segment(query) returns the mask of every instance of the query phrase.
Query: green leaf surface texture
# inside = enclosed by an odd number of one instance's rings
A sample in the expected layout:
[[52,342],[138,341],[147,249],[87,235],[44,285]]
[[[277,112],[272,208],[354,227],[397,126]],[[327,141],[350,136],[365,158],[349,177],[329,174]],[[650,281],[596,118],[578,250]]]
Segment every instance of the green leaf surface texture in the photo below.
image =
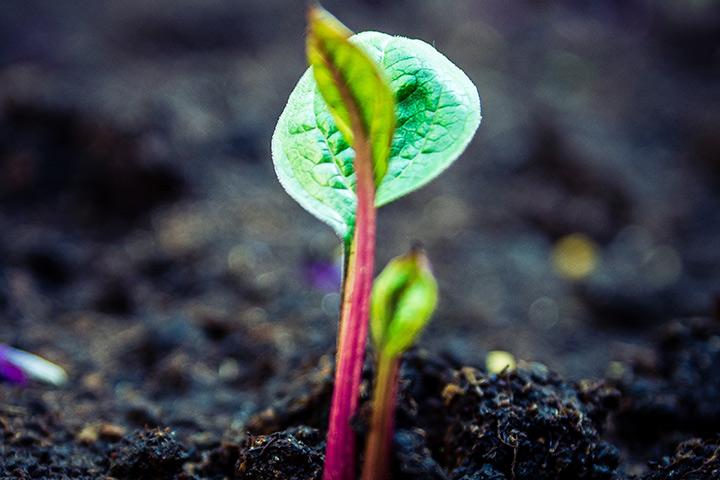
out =
[[[441,173],[464,151],[480,124],[480,100],[476,87],[461,70],[431,46],[422,41],[375,32],[362,32],[350,38],[377,62],[389,82],[395,101],[396,129],[392,143],[387,172],[376,192],[376,207],[386,204],[424,185]],[[337,127],[327,105],[318,91],[312,70],[308,69],[295,87],[279,120],[272,139],[272,152],[276,173],[283,187],[301,206],[333,228],[339,236],[347,241],[354,224],[356,202],[353,164],[354,152]]]

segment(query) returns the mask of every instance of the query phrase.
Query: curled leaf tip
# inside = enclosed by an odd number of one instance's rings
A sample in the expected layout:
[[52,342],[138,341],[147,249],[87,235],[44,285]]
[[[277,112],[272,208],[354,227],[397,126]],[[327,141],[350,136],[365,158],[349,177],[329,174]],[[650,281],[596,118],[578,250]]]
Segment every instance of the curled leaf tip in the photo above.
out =
[[308,7],[306,13],[308,25],[308,30],[313,31],[321,28],[338,36],[346,38],[350,37],[353,33],[353,32],[329,12],[322,7],[318,2],[311,2]]
[[[357,153],[354,166],[356,172],[365,167],[357,162],[369,162],[368,167],[372,170],[376,187],[381,183],[387,172],[391,146],[396,124],[393,95],[388,82],[377,63],[360,47],[350,40],[353,32],[322,7],[311,7],[308,12],[307,56],[319,91],[327,105],[339,130],[347,142]],[[361,158],[360,149],[369,149],[369,159]]]

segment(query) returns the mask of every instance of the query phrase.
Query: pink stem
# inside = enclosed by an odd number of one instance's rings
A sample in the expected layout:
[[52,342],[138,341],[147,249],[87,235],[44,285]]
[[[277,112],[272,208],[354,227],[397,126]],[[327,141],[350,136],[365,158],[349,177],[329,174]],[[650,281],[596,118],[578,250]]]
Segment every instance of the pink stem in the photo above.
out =
[[349,255],[338,339],[335,380],[329,422],[323,480],[354,480],[356,472],[355,465],[355,436],[350,424],[351,417],[356,413],[368,330],[369,303],[373,280],[376,228],[376,213],[374,205],[375,188],[369,146],[365,141],[356,146],[356,192],[358,200],[355,229]]

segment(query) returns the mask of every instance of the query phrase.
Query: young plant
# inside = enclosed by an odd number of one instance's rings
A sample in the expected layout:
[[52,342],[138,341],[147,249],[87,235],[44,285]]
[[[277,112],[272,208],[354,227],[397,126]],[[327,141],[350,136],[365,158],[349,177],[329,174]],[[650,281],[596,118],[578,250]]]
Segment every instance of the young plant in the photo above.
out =
[[437,303],[438,289],[427,259],[421,249],[415,248],[406,255],[393,259],[375,280],[371,300],[371,317],[370,324],[376,359],[376,376],[373,394],[373,407],[369,434],[367,438],[362,480],[381,480],[387,478],[392,440],[399,367],[402,355],[414,345],[429,321]]
[[463,72],[425,42],[373,32],[354,34],[320,6],[308,9],[307,53],[310,66],[293,91],[278,121],[272,140],[272,155],[277,176],[285,189],[301,206],[333,228],[343,241],[345,254],[335,380],[328,431],[324,479],[355,479],[355,440],[349,421],[356,411],[367,335],[369,306],[375,255],[376,209],[424,185],[442,172],[463,152],[480,123],[480,101],[476,88]]

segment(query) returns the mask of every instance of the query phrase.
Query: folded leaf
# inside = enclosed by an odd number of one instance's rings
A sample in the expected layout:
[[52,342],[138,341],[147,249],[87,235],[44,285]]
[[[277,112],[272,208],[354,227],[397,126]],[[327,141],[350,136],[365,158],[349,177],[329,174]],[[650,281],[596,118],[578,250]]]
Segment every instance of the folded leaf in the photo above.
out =
[[425,254],[420,249],[413,249],[408,254],[392,259],[376,279],[372,290],[370,326],[373,342],[379,356],[387,355],[388,359],[403,353],[413,346],[428,323],[437,303],[438,287]]
[[356,141],[369,141],[371,149],[375,184],[379,185],[386,173],[389,153],[395,127],[395,117],[393,96],[386,81],[375,62],[360,48],[348,40],[353,33],[328,12],[318,7],[309,9],[309,32],[307,38],[308,59],[313,69],[313,73],[319,90],[327,104],[339,129],[350,146],[355,146]]

